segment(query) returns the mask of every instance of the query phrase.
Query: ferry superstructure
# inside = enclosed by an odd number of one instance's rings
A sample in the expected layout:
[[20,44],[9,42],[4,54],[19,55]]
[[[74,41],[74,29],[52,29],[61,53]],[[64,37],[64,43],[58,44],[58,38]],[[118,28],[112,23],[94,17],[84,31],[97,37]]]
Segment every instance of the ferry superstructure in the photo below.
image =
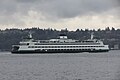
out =
[[62,34],[60,35],[58,39],[42,40],[35,40],[33,39],[31,34],[28,36],[30,37],[20,42],[19,45],[13,45],[12,47],[12,51],[10,52],[15,53],[22,53],[20,54],[24,53],[22,54],[27,53],[73,53],[88,52],[105,52],[109,51],[109,49],[108,45],[104,45],[103,42],[103,41],[95,39],[93,39],[93,34],[91,35],[91,39],[81,41],[79,40],[68,39],[66,35]]

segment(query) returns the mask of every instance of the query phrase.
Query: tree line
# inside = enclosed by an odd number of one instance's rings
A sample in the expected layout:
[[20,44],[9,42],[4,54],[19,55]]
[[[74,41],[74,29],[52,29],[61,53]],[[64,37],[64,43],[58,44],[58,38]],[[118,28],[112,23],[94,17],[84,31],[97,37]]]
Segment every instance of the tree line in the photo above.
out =
[[78,29],[74,31],[70,31],[67,29],[58,30],[54,29],[49,29],[51,28],[47,29],[34,28],[20,29],[10,29],[0,30],[0,50],[3,51],[7,50],[11,50],[11,46],[14,44],[18,44],[23,38],[28,37],[28,34],[31,32],[33,36],[33,39],[37,39],[38,41],[38,39],[42,40],[47,39],[47,40],[52,38],[56,38],[60,35],[58,34],[65,34],[69,37],[67,38],[76,39],[82,40],[89,39],[90,39],[91,32],[92,33],[94,33],[94,38],[103,40],[105,44],[108,44],[110,48],[113,48],[115,44],[116,45],[120,45],[120,29],[116,29],[112,27],[111,29],[108,27],[103,30],[100,29],[96,30],[92,29],[94,30],[84,29],[85,30],[81,29]]

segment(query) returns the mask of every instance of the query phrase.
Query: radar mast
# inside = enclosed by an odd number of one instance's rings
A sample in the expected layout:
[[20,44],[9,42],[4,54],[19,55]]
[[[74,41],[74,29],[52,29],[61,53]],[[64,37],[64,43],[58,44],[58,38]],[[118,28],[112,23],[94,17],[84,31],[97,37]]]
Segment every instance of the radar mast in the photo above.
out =
[[94,33],[92,31],[91,35],[91,39],[92,41],[94,37]]

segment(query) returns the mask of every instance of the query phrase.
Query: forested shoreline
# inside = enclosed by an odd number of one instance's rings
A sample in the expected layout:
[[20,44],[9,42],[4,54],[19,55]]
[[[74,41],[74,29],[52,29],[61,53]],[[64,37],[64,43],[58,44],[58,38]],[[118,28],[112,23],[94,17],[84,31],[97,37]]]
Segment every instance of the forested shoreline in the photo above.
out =
[[0,30],[0,50],[3,51],[7,51],[5,50],[9,51],[11,50],[11,46],[14,44],[18,44],[23,38],[28,37],[28,34],[31,32],[33,36],[33,38],[39,40],[37,39],[42,39],[42,40],[46,39],[57,38],[59,34],[65,34],[69,37],[67,38],[76,39],[82,40],[89,39],[90,37],[90,35],[93,31],[94,35],[94,38],[103,40],[105,44],[108,44],[110,48],[114,48],[115,45],[117,45],[120,50],[120,29],[111,28],[111,29],[108,27],[103,30],[100,29],[96,30],[92,29],[94,30],[86,29],[78,29],[74,31],[70,31],[66,29],[59,30],[53,29],[48,28],[50,29],[31,28],[25,29],[10,29]]

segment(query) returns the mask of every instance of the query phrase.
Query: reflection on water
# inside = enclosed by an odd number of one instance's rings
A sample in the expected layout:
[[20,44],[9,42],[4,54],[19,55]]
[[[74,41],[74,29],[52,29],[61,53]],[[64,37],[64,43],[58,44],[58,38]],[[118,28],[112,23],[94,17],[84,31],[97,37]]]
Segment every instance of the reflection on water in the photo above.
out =
[[113,51],[102,53],[73,53],[75,54],[69,53],[71,54],[66,53],[65,55],[65,53],[59,54],[61,53],[51,54],[12,54],[9,52],[0,52],[0,80],[120,80],[120,52],[119,50],[117,51]]

